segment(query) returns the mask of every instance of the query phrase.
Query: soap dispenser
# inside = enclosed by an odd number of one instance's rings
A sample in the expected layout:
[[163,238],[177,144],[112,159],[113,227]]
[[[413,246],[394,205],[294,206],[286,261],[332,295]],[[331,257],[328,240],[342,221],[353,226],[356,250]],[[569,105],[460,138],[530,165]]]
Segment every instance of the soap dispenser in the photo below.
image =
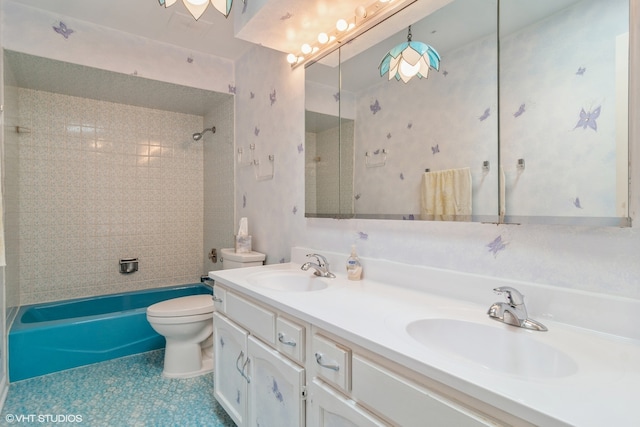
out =
[[362,266],[356,252],[356,245],[352,245],[351,252],[346,264],[347,274],[347,278],[350,280],[361,280],[362,276]]

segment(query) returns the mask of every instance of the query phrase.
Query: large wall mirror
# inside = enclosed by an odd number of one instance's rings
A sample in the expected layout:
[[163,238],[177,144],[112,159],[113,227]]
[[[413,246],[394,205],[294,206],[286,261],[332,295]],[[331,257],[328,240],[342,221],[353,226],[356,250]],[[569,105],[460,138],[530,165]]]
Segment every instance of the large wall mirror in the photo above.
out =
[[[627,96],[629,0],[483,0],[453,0],[434,11],[418,1],[306,69],[307,149],[307,195],[306,216],[394,219],[438,219],[495,222],[589,223],[611,225],[628,225],[628,125]],[[441,56],[440,71],[431,70],[427,79],[414,78],[407,83],[380,76],[378,67],[386,52],[407,39],[410,25],[412,39],[432,45]],[[425,211],[424,194],[433,190],[424,178],[437,172],[464,170],[470,177],[469,214],[437,218]],[[334,125],[317,131],[323,118]]]

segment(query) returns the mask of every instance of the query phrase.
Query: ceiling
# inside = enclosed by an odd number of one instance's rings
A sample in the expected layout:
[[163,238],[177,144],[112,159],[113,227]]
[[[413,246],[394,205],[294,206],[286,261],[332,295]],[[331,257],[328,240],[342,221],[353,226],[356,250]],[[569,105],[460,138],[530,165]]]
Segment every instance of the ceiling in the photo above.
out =
[[[249,42],[235,38],[233,28],[233,15],[242,11],[243,4],[242,0],[236,0],[230,16],[226,18],[211,6],[206,11],[196,22],[180,0],[168,8],[161,7],[157,0],[19,0],[18,3],[114,29],[132,34],[197,51],[233,60],[238,59],[253,45]],[[15,0],[4,0],[10,2],[18,2]]]

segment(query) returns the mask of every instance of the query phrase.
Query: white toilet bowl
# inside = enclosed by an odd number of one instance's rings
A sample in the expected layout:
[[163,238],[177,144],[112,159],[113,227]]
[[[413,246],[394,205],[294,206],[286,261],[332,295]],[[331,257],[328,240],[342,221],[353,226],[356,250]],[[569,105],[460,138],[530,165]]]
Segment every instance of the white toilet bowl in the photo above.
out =
[[212,333],[213,301],[211,295],[205,294],[182,297],[164,301],[152,305],[147,308],[147,319],[154,330],[166,338],[163,376],[170,378],[188,378],[212,372],[213,368],[212,348],[213,344]]

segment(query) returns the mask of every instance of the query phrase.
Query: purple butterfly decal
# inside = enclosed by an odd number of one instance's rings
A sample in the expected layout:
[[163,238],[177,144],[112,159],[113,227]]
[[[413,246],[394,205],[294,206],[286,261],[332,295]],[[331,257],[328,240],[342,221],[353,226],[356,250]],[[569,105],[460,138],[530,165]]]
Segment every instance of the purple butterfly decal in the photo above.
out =
[[52,27],[55,32],[61,35],[66,39],[75,31],[70,28],[68,28],[64,22],[60,21],[59,20],[59,25],[58,27],[54,26]]
[[276,98],[276,90],[274,89],[272,93],[269,94],[270,101],[270,105],[273,106],[277,99]]
[[244,14],[246,12],[249,1],[247,0],[245,0],[244,3],[242,10],[242,12],[240,13]]
[[443,74],[444,78],[445,77],[449,74],[447,70],[444,70],[442,74]]
[[278,385],[274,377],[273,379],[272,392],[273,392],[276,398],[279,402],[283,402],[283,397],[280,391],[279,390]]
[[297,212],[297,206],[294,205],[292,211],[293,214],[295,215]]
[[356,200],[359,200],[361,198],[361,194],[360,193],[356,193],[354,196],[355,201]]
[[225,343],[223,339],[224,338],[220,338],[220,346],[223,347],[224,347]]
[[435,154],[440,152],[439,145],[440,144],[436,144],[436,146],[433,146],[431,147],[432,151],[432,155],[436,155]]
[[415,216],[412,214],[411,214],[407,216],[403,216],[403,220],[415,220]]
[[374,103],[370,105],[370,109],[371,111],[374,115],[381,110],[381,107],[378,100],[376,99]]
[[284,21],[285,20],[287,20],[294,16],[289,12],[287,12],[286,15],[281,16],[280,19],[280,20]]
[[340,100],[340,92],[338,92],[333,95],[335,102],[339,102]]
[[187,62],[191,64],[192,62],[193,64],[194,58],[191,56],[190,56],[187,58]]
[[524,113],[525,111],[525,105],[524,103],[520,105],[518,110],[513,114],[514,117],[518,117]]
[[380,149],[378,149],[373,152],[374,155],[378,155],[380,153]]
[[580,112],[580,118],[574,129],[581,127],[584,129],[590,128],[597,132],[597,125],[596,120],[599,116],[601,111],[601,106],[599,106],[588,113],[582,108]]
[[299,145],[298,143],[297,149],[299,154],[303,152],[304,150],[303,144],[301,142]]
[[254,134],[255,136],[259,136],[260,130],[256,125],[254,128]]
[[388,133],[387,135],[387,139],[391,139],[392,135],[391,137],[391,133]]
[[575,207],[580,209],[584,209],[583,208],[581,205],[579,197],[576,197],[572,202]]
[[413,125],[412,126],[412,122],[409,122],[407,125],[407,129],[411,129]]
[[487,119],[490,115],[490,108],[486,108],[484,112],[478,119],[481,121],[483,121]]
[[368,234],[360,231],[356,233],[358,234],[357,235],[360,240],[368,240]]
[[493,253],[494,257],[497,257],[498,252],[503,250],[506,248],[506,244],[508,244],[502,241],[502,237],[501,235],[497,237],[492,241],[492,242],[485,246],[489,247],[489,251]]
[[251,91],[250,94],[250,99],[254,99],[255,97],[255,93]]
[[236,398],[236,403],[239,404],[240,404],[240,400],[241,396],[240,390],[238,388]]
[[576,73],[574,74],[581,76],[583,76],[586,70],[586,67],[579,67]]
[[243,202],[242,207],[245,208],[246,208],[247,204],[247,199],[246,194],[243,194]]
[[400,173],[400,179],[402,180],[406,179],[405,178],[403,173]]
[[236,94],[236,86],[234,86],[230,84],[228,84],[228,93],[235,94]]
[[285,258],[281,258],[279,261],[279,263],[285,263],[285,261],[286,263]]

